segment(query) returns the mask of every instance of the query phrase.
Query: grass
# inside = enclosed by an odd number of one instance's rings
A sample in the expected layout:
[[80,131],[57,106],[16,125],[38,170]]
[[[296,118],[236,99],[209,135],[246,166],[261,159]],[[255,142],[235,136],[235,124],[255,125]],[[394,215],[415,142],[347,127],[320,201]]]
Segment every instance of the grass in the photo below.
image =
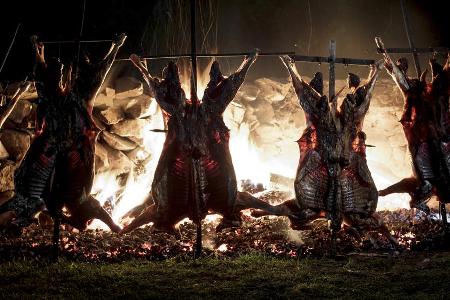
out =
[[328,259],[283,259],[256,254],[244,255],[234,259],[203,258],[196,261],[191,260],[173,259],[157,262],[136,260],[119,263],[101,264],[78,263],[65,261],[55,264],[47,264],[35,262],[9,262],[0,265],[0,298],[14,299],[41,298],[56,298],[85,299],[89,298],[128,299],[144,298],[149,299],[197,298],[214,299],[233,299],[288,298],[295,299],[322,298],[375,298],[442,299],[450,297],[450,252],[425,255],[407,255],[396,257],[380,257],[352,256],[339,261]]

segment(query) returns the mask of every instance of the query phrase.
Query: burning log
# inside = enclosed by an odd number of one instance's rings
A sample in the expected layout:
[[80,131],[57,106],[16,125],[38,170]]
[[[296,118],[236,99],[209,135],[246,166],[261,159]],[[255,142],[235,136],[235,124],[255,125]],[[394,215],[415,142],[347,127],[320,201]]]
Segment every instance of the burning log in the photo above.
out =
[[260,78],[255,81],[255,85],[259,88],[258,98],[257,96],[256,101],[259,98],[263,98],[270,103],[274,103],[279,101],[284,100],[286,95],[291,88],[290,84],[288,83],[283,84],[278,81],[273,80],[268,78]]
[[[27,89],[23,91],[19,98],[22,100],[26,100],[32,102],[37,99],[38,99],[38,96],[36,88],[34,84],[30,82],[27,84],[29,85]],[[4,94],[12,97],[18,90],[22,88],[24,83],[22,82],[12,82],[7,85],[7,89],[2,92]]]
[[242,99],[246,102],[250,102],[256,100],[256,99],[260,92],[260,90],[257,86],[253,85],[244,86],[238,91],[237,96],[237,97]]
[[133,150],[126,153],[127,157],[135,164],[141,163],[141,162],[145,161],[149,161],[150,159],[154,159],[154,158],[151,153],[147,152],[148,151],[144,148],[142,147],[138,147],[134,149]]

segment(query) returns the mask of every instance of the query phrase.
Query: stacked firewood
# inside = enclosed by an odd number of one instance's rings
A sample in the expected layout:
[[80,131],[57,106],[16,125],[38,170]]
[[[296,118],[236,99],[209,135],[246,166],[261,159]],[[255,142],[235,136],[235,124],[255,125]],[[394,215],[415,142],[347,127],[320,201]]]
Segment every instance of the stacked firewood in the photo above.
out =
[[158,112],[161,113],[156,107],[156,103],[152,105],[153,99],[150,95],[144,94],[143,84],[136,79],[131,77],[124,77],[116,80],[114,84],[114,88],[106,87],[97,97],[93,113],[95,122],[101,130],[97,141],[96,150],[96,173],[112,172],[117,175],[121,175],[129,173],[134,167],[149,159],[151,155],[144,147],[145,134],[149,134],[151,118]]
[[[26,153],[34,136],[34,122],[36,110],[36,106],[35,102],[37,98],[36,90],[32,87],[18,102],[14,110],[5,123],[0,131],[0,204],[10,198],[13,194],[14,185],[13,178],[16,169]],[[19,83],[13,84],[4,84],[0,85],[0,93],[2,96],[2,106],[4,106],[18,88]],[[4,110],[0,106],[0,113]]]

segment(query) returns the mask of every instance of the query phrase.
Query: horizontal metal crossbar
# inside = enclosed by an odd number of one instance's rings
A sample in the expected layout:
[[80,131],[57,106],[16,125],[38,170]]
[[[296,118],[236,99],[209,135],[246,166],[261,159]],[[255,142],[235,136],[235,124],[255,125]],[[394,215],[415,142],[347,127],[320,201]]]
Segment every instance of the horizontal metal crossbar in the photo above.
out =
[[[197,59],[198,58],[221,57],[238,57],[245,56],[250,54],[250,52],[239,52],[235,53],[219,53],[215,54],[211,53],[202,53],[196,54]],[[160,55],[146,56],[142,56],[142,59],[149,59],[147,60],[156,59],[162,59],[185,58],[191,58],[191,54],[172,54],[168,55]],[[295,52],[261,52],[257,55],[260,56],[264,56],[268,57],[270,56],[295,55]],[[126,58],[124,59],[116,59],[116,61],[125,61],[130,59]]]
[[[79,41],[73,40],[63,40],[61,41],[43,41],[44,44],[65,44],[76,43]],[[104,40],[82,40],[78,42],[83,43],[101,43],[108,42],[112,42],[114,41],[110,39],[106,39]]]
[[370,65],[375,63],[375,60],[367,59],[362,59],[344,58],[340,58],[338,57],[333,60],[329,57],[315,56],[293,55],[291,55],[291,58],[297,62],[312,62],[325,63],[329,63],[333,61],[335,64],[354,65]]
[[388,53],[439,53],[447,53],[449,52],[449,48],[445,47],[429,47],[427,48],[385,48],[384,51],[380,48],[377,48],[377,52],[380,53],[384,53],[385,50]]

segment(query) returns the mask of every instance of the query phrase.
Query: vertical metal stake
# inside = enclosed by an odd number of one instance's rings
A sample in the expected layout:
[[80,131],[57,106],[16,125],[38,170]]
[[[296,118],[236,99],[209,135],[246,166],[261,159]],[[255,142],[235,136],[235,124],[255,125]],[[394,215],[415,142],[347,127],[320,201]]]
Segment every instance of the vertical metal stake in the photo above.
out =
[[333,114],[336,115],[337,109],[337,101],[335,98],[335,72],[336,50],[336,42],[333,40],[330,41],[330,45],[329,68],[329,101],[332,101],[331,106]]
[[407,38],[408,39],[409,47],[412,49],[413,53],[413,59],[414,61],[417,78],[419,78],[421,74],[421,70],[420,63],[419,61],[417,52],[413,42],[411,38],[411,31],[405,5],[405,1],[404,0],[400,0],[400,4],[403,17],[404,24]]

